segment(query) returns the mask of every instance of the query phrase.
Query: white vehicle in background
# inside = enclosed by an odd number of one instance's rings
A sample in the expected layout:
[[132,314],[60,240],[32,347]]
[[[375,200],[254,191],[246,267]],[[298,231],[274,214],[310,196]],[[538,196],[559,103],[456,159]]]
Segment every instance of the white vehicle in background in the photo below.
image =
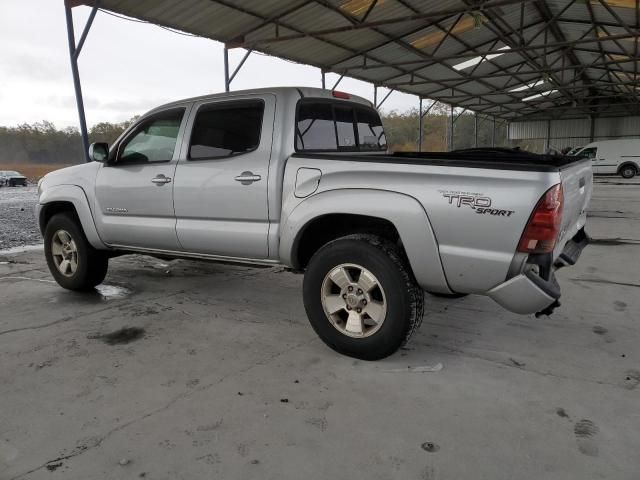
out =
[[640,174],[640,139],[621,139],[619,140],[609,140],[593,142],[587,145],[574,155],[590,158],[592,161],[593,173],[597,175],[620,175],[624,178],[632,178],[636,175]]
[[571,156],[575,156],[578,152],[584,148],[584,146],[582,145],[573,148],[566,153],[566,155]]

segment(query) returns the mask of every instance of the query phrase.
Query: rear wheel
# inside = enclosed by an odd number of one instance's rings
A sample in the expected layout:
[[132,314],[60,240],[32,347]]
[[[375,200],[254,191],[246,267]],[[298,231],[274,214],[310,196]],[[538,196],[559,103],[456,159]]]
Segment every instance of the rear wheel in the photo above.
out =
[[371,235],[352,235],[332,241],[321,248],[312,258],[305,273],[303,288],[304,305],[310,322],[315,331],[328,346],[342,354],[366,360],[376,360],[389,356],[409,340],[422,321],[424,300],[424,295],[408,268],[401,252],[397,246],[379,237]]
[[87,240],[75,216],[68,213],[60,213],[53,216],[47,224],[44,235],[45,247],[45,255],[50,272],[59,285],[67,289],[79,291],[85,291],[90,290],[103,281],[106,275],[108,267],[108,257],[103,253],[93,248]]
[[620,174],[623,178],[628,179],[632,178],[637,174],[637,170],[635,166],[633,165],[624,165],[620,170]]

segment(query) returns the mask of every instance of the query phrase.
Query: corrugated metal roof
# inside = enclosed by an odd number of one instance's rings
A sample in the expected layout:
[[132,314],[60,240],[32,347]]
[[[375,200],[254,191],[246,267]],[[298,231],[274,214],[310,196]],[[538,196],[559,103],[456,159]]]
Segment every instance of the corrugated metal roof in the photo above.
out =
[[[219,0],[100,0],[100,7],[113,12],[223,42],[230,47],[248,48],[410,93],[509,119],[526,116],[544,118],[595,115],[626,115],[640,112],[639,88],[640,38],[638,3],[602,0],[486,0],[478,2],[467,0]],[[92,5],[94,0],[87,0],[81,3]]]

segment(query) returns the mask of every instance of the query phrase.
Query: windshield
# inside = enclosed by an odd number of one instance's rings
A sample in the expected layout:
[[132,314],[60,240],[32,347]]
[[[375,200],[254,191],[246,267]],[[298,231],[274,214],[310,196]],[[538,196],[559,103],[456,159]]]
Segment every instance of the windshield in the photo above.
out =
[[0,171],[0,176],[22,176],[19,172],[15,171]]

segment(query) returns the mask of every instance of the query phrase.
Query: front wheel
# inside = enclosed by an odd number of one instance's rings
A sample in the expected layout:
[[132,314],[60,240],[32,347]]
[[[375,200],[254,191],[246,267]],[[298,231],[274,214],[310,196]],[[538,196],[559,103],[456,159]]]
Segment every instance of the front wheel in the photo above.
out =
[[310,322],[315,331],[328,346],[340,353],[364,360],[378,360],[391,355],[407,342],[420,325],[423,315],[424,293],[417,284],[398,247],[385,239],[371,235],[351,235],[330,242],[321,248],[312,258],[306,270],[303,285],[304,304]]
[[64,288],[77,291],[85,291],[90,290],[103,281],[106,275],[108,267],[108,259],[106,255],[91,246],[85,236],[75,216],[68,213],[60,213],[55,215],[48,221],[44,234],[45,255],[50,272],[58,284]]
[[632,165],[625,165],[620,171],[621,176],[626,179],[628,179],[632,178],[636,175],[637,171],[635,167]]

